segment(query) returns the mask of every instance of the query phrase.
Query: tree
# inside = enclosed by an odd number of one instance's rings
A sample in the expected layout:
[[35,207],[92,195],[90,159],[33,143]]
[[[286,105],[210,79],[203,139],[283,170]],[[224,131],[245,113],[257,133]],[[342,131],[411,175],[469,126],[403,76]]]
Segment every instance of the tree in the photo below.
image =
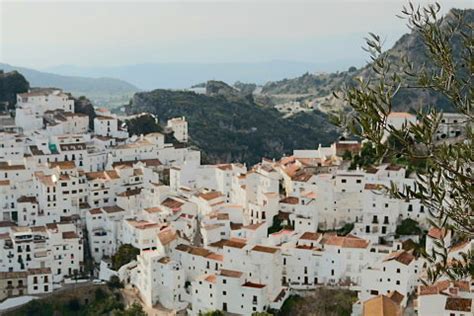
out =
[[84,96],[80,96],[79,98],[75,99],[74,100],[74,112],[77,113],[81,113],[87,115],[89,118],[89,129],[92,130],[94,129],[94,118],[97,116],[92,103],[89,99]]
[[362,167],[361,168],[370,166],[376,162],[376,153],[373,144],[370,142],[365,142],[362,146],[360,153],[360,154],[353,155],[351,164],[350,169],[354,169],[358,167]]
[[79,311],[81,309],[81,305],[79,299],[76,297],[69,299],[68,305],[67,305],[69,310],[75,312]]
[[140,250],[136,248],[129,244],[124,244],[119,247],[119,248],[117,252],[113,255],[111,259],[112,261],[112,265],[113,269],[117,271],[119,268],[135,259],[140,254]]
[[339,236],[345,236],[349,234],[354,228],[354,223],[348,223],[343,226],[343,227],[336,231]]
[[[23,75],[16,71],[8,72],[6,73],[0,70],[0,103],[4,102],[8,102],[8,109],[14,109],[17,99],[17,94],[27,92],[30,87],[28,82]],[[0,107],[0,111],[4,108]]]
[[[474,234],[473,193],[474,183],[472,171],[474,160],[472,147],[473,133],[471,128],[473,121],[472,74],[474,69],[472,29],[472,22],[466,21],[462,10],[452,10],[446,18],[439,18],[440,4],[419,8],[410,3],[408,7],[404,7],[401,17],[407,20],[409,28],[418,36],[425,49],[430,63],[423,65],[413,56],[404,56],[400,63],[395,63],[393,59],[382,51],[381,37],[371,33],[367,41],[367,49],[372,60],[372,64],[365,78],[359,78],[355,86],[346,88],[334,96],[345,101],[351,110],[334,118],[335,123],[352,134],[365,138],[373,144],[376,162],[381,163],[397,158],[409,162],[413,160],[422,161],[425,168],[415,169],[415,186],[399,188],[392,184],[389,191],[392,196],[406,200],[419,199],[427,208],[431,216],[431,225],[440,228],[450,228],[457,234],[472,238]],[[401,128],[396,128],[388,123],[387,119],[392,110],[392,101],[399,92],[421,90],[440,95],[449,101],[451,108],[456,112],[464,115],[465,139],[460,142],[436,142],[436,132],[442,120],[442,113],[433,106],[422,108],[417,113],[418,123],[407,123]],[[435,282],[443,273],[455,279],[473,275],[473,252],[464,254],[462,259],[447,262],[447,245],[441,243],[426,258],[432,263],[428,269],[428,281]],[[387,132],[396,139],[396,148],[383,141]]]
[[123,285],[118,276],[114,275],[113,276],[112,275],[107,283],[107,285],[112,289],[118,289],[123,288]]
[[141,115],[126,121],[127,128],[130,136],[135,135],[147,134],[155,132],[161,132],[162,130],[161,126],[157,122],[154,116],[148,114],[145,115]]
[[419,226],[418,222],[415,221],[409,218],[402,220],[401,224],[397,226],[396,230],[396,234],[399,235],[419,235],[423,232]]
[[101,288],[97,288],[94,293],[94,296],[96,301],[101,301],[107,298],[107,293]]
[[353,72],[357,70],[358,69],[354,66],[352,66],[348,68],[348,72]]

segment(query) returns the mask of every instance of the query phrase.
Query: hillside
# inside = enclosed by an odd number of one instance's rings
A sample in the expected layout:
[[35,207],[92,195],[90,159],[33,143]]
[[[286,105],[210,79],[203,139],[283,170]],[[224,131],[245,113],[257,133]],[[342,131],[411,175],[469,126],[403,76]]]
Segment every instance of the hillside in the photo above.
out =
[[229,98],[224,93],[219,94],[207,95],[184,91],[158,90],[136,93],[127,109],[128,113],[150,112],[158,116],[162,123],[171,117],[185,116],[189,123],[189,133],[193,144],[199,147],[202,151],[206,162],[214,163],[236,161],[253,164],[261,160],[261,157],[276,158],[285,153],[290,154],[293,149],[310,148],[316,147],[319,143],[327,144],[337,139],[337,133],[334,127],[328,121],[325,115],[317,111],[293,116],[288,119],[283,119],[280,113],[273,109],[257,105],[251,97],[237,98],[233,95]]
[[[0,70],[0,103],[7,102],[9,108],[13,108],[16,103],[17,97],[16,95],[19,93],[27,92],[30,86],[28,82],[23,75],[16,71],[8,72],[4,72]],[[0,107],[0,111],[4,108]]]
[[131,84],[122,80],[110,78],[94,78],[58,75],[51,73],[43,72],[27,68],[19,67],[0,63],[0,69],[3,69],[5,72],[16,71],[20,72],[28,81],[32,87],[54,87],[63,89],[65,91],[70,92],[76,97],[84,95],[97,104],[120,104],[126,102],[139,89]]
[[[262,87],[261,94],[269,96],[283,96],[288,95],[288,99],[302,97],[309,99],[317,104],[319,109],[325,111],[337,110],[342,105],[333,99],[332,92],[339,90],[345,85],[350,85],[354,83],[353,79],[361,76],[366,78],[371,76],[371,63],[366,66],[359,69],[352,67],[346,71],[336,73],[322,74],[314,74],[306,73],[301,76],[291,79],[285,79],[273,82],[269,82]],[[419,34],[412,32],[402,36],[393,46],[385,52],[391,61],[396,65],[401,65],[401,61],[403,56],[407,57],[417,65],[425,65],[429,70],[432,65],[431,61],[427,54]],[[410,91],[402,88],[394,99],[394,104],[395,110],[406,111],[417,109],[427,104],[431,104],[443,109],[448,109],[450,106],[447,100],[443,97],[437,94],[419,91]],[[451,46],[456,55],[460,50],[460,36],[458,35],[451,38]],[[463,10],[465,17],[465,21],[472,26],[474,22],[474,9]],[[452,18],[454,9],[445,16],[444,25]]]

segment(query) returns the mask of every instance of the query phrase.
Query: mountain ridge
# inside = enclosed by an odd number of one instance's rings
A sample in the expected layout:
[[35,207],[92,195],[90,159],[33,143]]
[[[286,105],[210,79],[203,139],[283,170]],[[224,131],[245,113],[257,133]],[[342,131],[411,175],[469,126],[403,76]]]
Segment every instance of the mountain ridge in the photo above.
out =
[[[318,104],[318,108],[326,112],[337,110],[342,108],[342,104],[332,96],[332,92],[340,90],[344,86],[348,86],[353,85],[356,77],[367,77],[371,75],[371,62],[363,67],[356,69],[352,68],[346,71],[332,73],[318,74],[304,73],[303,75],[290,79],[285,79],[266,83],[261,89],[261,93],[265,95],[290,95],[293,97],[302,97]],[[430,58],[428,57],[420,35],[413,31],[403,35],[397,40],[393,46],[384,52],[393,63],[399,67],[401,63],[402,56],[406,56],[417,65],[425,64],[429,67],[432,67]],[[450,105],[447,99],[440,95],[429,91],[411,91],[401,88],[393,101],[395,110],[400,111],[414,111],[424,106],[428,103],[433,105],[438,108],[446,110],[450,110]],[[447,25],[446,20],[452,19],[454,11],[463,12],[466,23],[472,25],[474,22],[474,9],[453,9],[443,18],[444,27]],[[459,33],[451,39],[455,56],[459,51]]]
[[70,76],[60,75],[52,73],[39,71],[34,69],[24,67],[14,66],[4,63],[0,63],[0,68],[6,72],[17,71],[23,75],[28,81],[32,87],[53,87],[63,89],[64,91],[71,92],[74,96],[78,97],[82,95],[86,96],[97,103],[120,103],[125,102],[136,92],[140,90],[137,87],[125,81],[118,79],[105,77],[101,78],[94,78],[75,76]]
[[112,77],[122,79],[132,83],[143,90],[162,89],[183,89],[188,88],[198,83],[210,80],[218,80],[230,83],[238,81],[245,82],[251,82],[259,84],[263,84],[271,80],[276,80],[280,78],[296,76],[306,71],[326,70],[330,68],[323,63],[313,62],[277,60],[272,61],[252,62],[188,62],[150,63],[116,66],[94,67],[84,67],[65,65],[47,68],[52,72],[62,74],[68,73],[78,75],[98,76],[105,74]]

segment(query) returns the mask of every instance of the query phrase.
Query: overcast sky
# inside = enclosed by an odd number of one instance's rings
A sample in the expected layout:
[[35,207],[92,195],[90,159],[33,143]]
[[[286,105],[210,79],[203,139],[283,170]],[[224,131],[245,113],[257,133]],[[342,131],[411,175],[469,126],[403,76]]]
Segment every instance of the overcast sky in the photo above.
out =
[[[314,62],[350,59],[364,61],[364,54],[360,48],[363,43],[363,38],[370,30],[386,38],[387,45],[391,45],[399,36],[407,31],[403,21],[396,17],[405,1],[383,0],[273,1],[269,0],[227,1],[109,1],[10,1],[0,0],[0,61],[15,65],[39,68],[62,64],[83,65],[121,65],[151,62],[230,62],[284,60]],[[441,2],[444,13],[452,7],[472,8],[474,1],[450,0]]]

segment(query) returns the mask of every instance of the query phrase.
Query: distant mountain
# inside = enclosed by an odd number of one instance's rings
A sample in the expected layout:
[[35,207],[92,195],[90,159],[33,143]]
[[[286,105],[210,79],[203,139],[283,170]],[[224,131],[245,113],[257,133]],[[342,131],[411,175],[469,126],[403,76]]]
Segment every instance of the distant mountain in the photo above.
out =
[[128,113],[150,112],[158,116],[163,123],[171,117],[185,116],[189,123],[189,133],[192,143],[200,148],[203,153],[204,161],[213,163],[237,161],[252,164],[260,161],[262,157],[273,158],[281,157],[282,154],[291,154],[292,149],[315,148],[321,143],[327,145],[336,139],[338,134],[334,126],[329,123],[326,116],[318,111],[314,111],[307,113],[300,113],[286,119],[275,109],[259,105],[250,95],[239,94],[237,90],[221,82],[211,81],[207,90],[209,95],[196,93],[188,91],[176,91],[160,89],[147,92],[136,93],[127,109]]
[[32,87],[54,87],[63,89],[67,92],[71,92],[76,97],[84,95],[91,99],[94,103],[107,105],[108,104],[115,105],[127,103],[132,95],[140,89],[131,84],[122,80],[110,78],[94,78],[71,76],[67,76],[44,72],[22,67],[13,66],[6,64],[0,63],[0,71],[2,68],[5,72],[16,71],[20,72],[25,77]]
[[[334,73],[320,74],[316,74],[306,73],[299,77],[266,83],[261,90],[261,94],[273,96],[282,95],[287,95],[288,99],[295,98],[302,98],[309,99],[316,104],[318,108],[324,111],[328,111],[339,109],[342,104],[332,97],[332,92],[339,90],[345,85],[350,85],[354,83],[354,78],[359,77],[369,77],[371,74],[371,63],[366,66],[359,69],[352,67],[346,71]],[[385,52],[394,65],[400,65],[402,57],[406,56],[417,65],[425,65],[429,69],[432,65],[420,36],[415,31],[402,36],[394,45],[394,46]],[[450,105],[447,99],[440,95],[432,92],[425,91],[401,89],[394,99],[394,106],[396,110],[404,110],[402,111],[414,110],[427,105],[433,105],[439,108],[445,109],[449,109]],[[460,53],[460,34],[450,39],[455,58]],[[474,9],[463,10],[465,21],[469,26],[474,24]],[[444,20],[444,26],[453,17],[453,8],[446,16]],[[472,30],[462,30],[465,32],[472,32]]]
[[165,89],[179,89],[188,88],[196,84],[210,80],[219,80],[230,83],[238,81],[245,82],[250,82],[258,84],[263,84],[269,81],[281,79],[282,78],[293,77],[305,72],[324,71],[335,68],[324,63],[315,63],[284,61],[271,61],[269,62],[258,62],[212,63],[153,63],[108,67],[83,67],[66,65],[48,68],[53,73],[85,76],[92,77],[98,77],[103,76],[117,78],[130,82],[144,90],[160,88]]

